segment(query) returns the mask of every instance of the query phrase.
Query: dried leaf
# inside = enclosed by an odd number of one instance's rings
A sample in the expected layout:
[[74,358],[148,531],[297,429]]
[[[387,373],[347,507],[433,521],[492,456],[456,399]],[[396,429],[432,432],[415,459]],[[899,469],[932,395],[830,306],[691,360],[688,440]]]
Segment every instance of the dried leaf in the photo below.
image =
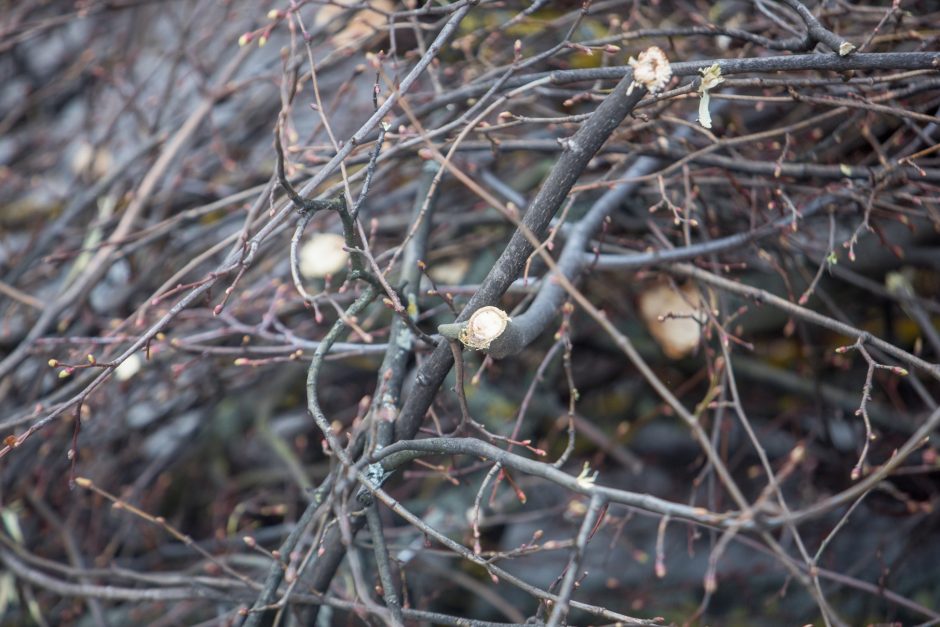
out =
[[[382,12],[389,13],[394,12],[394,4],[389,0],[372,0],[368,3],[371,8],[358,10],[346,20],[344,27],[335,34],[332,39],[334,44],[339,47],[343,47],[356,43],[361,39],[369,37],[384,28],[387,23],[387,16]],[[348,6],[361,4],[360,0],[338,0],[334,3],[325,5],[317,12],[314,22],[316,26],[324,26],[347,11]]]
[[299,253],[300,274],[308,278],[322,278],[336,273],[345,268],[350,253],[344,249],[345,241],[341,235],[332,233],[319,233],[314,235],[304,244]]
[[130,356],[126,359],[115,369],[114,376],[119,381],[126,381],[134,377],[140,370],[142,366],[142,358],[136,353]]
[[664,283],[659,283],[643,292],[639,299],[639,307],[642,318],[651,334],[669,358],[680,359],[693,352],[699,344],[701,333],[700,321],[703,319],[700,312],[701,300],[698,292],[693,285],[686,285],[678,291],[671,285]]
[[428,273],[435,282],[440,285],[459,285],[464,279],[471,266],[471,262],[469,258],[463,257],[457,257],[443,262],[436,262],[429,267]]

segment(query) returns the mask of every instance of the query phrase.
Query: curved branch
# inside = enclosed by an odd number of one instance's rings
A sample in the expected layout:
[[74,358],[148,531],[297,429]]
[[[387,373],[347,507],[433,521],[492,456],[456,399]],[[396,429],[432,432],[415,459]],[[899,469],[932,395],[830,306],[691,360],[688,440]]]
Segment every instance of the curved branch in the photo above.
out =
[[[538,235],[543,233],[580,175],[596,152],[640,100],[646,91],[637,87],[628,95],[628,89],[633,82],[632,71],[627,71],[616,87],[572,137],[566,141],[565,148],[521,221],[529,231]],[[453,363],[450,347],[442,343],[423,364],[417,375],[414,388],[403,408],[395,429],[397,439],[411,439],[417,431],[433,398]],[[456,321],[467,321],[471,314],[482,306],[495,304],[522,271],[533,248],[521,231],[517,230],[481,286]]]
[[597,495],[612,503],[617,503],[702,524],[745,529],[753,529],[757,526],[754,520],[739,520],[737,512],[713,513],[698,507],[693,507],[672,502],[649,495],[598,485],[581,477],[575,477],[554,467],[550,464],[529,459],[474,438],[431,438],[419,440],[400,441],[373,453],[373,460],[381,462],[386,471],[398,469],[405,463],[428,454],[439,455],[453,455],[460,454],[471,455],[491,460],[502,466],[550,481],[573,492],[589,496]]

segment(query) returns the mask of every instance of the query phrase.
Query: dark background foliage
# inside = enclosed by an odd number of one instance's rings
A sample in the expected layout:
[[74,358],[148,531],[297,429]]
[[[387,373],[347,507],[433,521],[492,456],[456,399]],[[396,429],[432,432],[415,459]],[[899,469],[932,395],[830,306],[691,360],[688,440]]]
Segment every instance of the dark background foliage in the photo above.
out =
[[[940,423],[940,315],[939,14],[930,2],[544,2],[250,2],[90,0],[0,3],[0,559],[0,611],[4,624],[94,625],[293,624],[932,624],[940,620],[937,427]],[[511,335],[480,352],[438,335],[437,326],[465,319],[484,305],[508,311]],[[660,90],[636,82],[627,61],[653,45],[666,53],[673,76]],[[699,123],[702,71],[715,64],[725,81],[710,88],[711,129]],[[345,246],[346,262],[312,277],[299,267],[326,263]]]

